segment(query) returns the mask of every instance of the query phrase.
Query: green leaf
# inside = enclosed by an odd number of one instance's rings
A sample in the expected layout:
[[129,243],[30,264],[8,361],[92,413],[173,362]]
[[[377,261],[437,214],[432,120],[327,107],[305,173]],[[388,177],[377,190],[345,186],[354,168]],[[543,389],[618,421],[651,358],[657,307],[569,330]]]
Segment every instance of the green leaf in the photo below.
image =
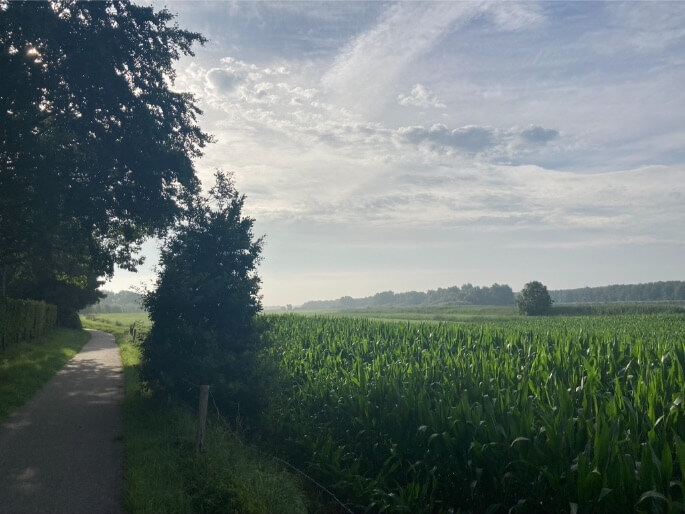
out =
[[519,437],[518,437],[511,442],[510,448],[514,448],[517,444],[524,442],[530,442],[530,439],[526,437],[521,437],[523,436]]
[[676,448],[676,453],[680,470],[681,475],[685,480],[685,444],[678,435],[674,433],[675,444]]
[[671,479],[673,468],[673,462],[671,450],[670,446],[668,444],[664,444],[661,461],[661,465],[662,475],[663,480],[667,482]]
[[496,503],[488,506],[489,507],[485,510],[485,514],[495,514],[500,511],[503,507],[504,506],[500,503]]
[[646,500],[651,499],[663,501],[668,503],[668,499],[662,494],[654,490],[646,492],[642,494],[636,505],[639,505]]
[[607,488],[605,486],[601,491],[598,500],[600,502],[608,495],[613,491],[611,488]]

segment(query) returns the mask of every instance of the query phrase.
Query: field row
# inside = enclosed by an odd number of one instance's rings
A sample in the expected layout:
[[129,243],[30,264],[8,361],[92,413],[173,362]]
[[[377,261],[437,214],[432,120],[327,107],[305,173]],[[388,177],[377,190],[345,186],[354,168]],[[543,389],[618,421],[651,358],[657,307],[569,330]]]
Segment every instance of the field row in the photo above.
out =
[[278,363],[281,383],[268,415],[268,427],[283,439],[283,451],[350,502],[353,510],[408,512],[542,512],[685,512],[685,403],[685,323],[682,315],[602,318],[517,321],[478,325],[403,323],[344,318],[281,316],[269,317],[270,358]]

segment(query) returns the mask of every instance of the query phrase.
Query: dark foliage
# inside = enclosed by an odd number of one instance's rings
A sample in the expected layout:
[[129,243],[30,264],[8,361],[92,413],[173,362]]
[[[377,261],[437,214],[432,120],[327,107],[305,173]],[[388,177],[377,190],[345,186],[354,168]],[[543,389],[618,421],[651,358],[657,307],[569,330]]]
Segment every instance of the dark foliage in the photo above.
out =
[[526,284],[518,296],[517,301],[519,312],[526,315],[546,315],[551,313],[552,307],[552,301],[546,286],[537,281],[533,281]]
[[224,405],[249,407],[252,388],[250,381],[258,343],[255,316],[261,309],[259,290],[260,280],[256,273],[263,239],[253,239],[253,219],[241,215],[245,197],[236,191],[231,177],[217,172],[217,185],[210,190],[208,199],[197,199],[190,209],[186,220],[178,224],[165,242],[162,252],[156,290],[145,295],[144,304],[154,324],[144,344],[144,377],[154,386],[170,389],[186,397],[190,390],[193,398],[197,393],[191,385],[210,384]]
[[[173,63],[183,54],[191,54],[191,44],[204,41],[200,35],[177,28],[170,12],[118,1],[80,2],[70,0],[50,2],[0,2],[0,184],[0,271],[5,279],[7,294],[57,302],[60,308],[73,311],[97,300],[98,277],[112,275],[115,264],[132,270],[139,262],[134,253],[145,238],[164,231],[182,212],[198,186],[192,162],[210,138],[197,127],[196,118],[200,112],[190,95],[170,91],[168,79],[174,78]],[[58,289],[54,299],[47,296]]]

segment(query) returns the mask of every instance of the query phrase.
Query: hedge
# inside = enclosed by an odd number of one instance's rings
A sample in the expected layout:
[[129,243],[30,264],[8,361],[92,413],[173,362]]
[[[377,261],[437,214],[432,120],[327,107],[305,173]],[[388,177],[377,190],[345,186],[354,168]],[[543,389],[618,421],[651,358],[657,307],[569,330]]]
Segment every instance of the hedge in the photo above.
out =
[[40,336],[56,327],[57,316],[57,306],[31,300],[19,300],[8,298],[0,298],[0,350],[4,350],[8,346],[22,341]]

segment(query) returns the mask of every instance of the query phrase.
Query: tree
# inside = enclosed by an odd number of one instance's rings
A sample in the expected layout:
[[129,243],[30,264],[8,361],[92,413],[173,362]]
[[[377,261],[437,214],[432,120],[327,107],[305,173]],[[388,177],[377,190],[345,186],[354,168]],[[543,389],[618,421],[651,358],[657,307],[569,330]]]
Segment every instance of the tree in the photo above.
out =
[[39,298],[57,282],[62,289],[88,289],[89,294],[67,294],[60,298],[60,307],[74,310],[97,298],[98,277],[112,276],[115,264],[133,270],[140,261],[134,255],[145,238],[158,235],[182,215],[199,186],[192,161],[211,138],[197,127],[198,110],[191,95],[172,91],[173,63],[183,54],[192,56],[191,45],[205,41],[199,34],[179,29],[169,12],[119,1],[81,2],[70,0],[47,2],[0,2],[0,118],[0,268],[8,294]]
[[500,285],[496,283],[489,288],[489,300],[492,305],[510,305],[514,304],[515,300],[513,292],[510,286],[505,284]]
[[144,344],[144,377],[154,386],[176,390],[183,395],[191,384],[212,384],[218,396],[227,401],[240,401],[241,395],[249,392],[245,379],[258,342],[255,317],[261,309],[259,290],[260,280],[256,272],[263,241],[253,237],[253,219],[242,215],[245,196],[238,193],[230,176],[217,171],[215,185],[209,192],[208,198],[197,198],[184,221],[178,223],[163,245],[156,290],[145,294],[144,305],[154,324]]
[[526,284],[517,299],[518,308],[520,313],[527,315],[541,315],[550,314],[552,307],[552,301],[546,286],[537,281],[533,281]]

